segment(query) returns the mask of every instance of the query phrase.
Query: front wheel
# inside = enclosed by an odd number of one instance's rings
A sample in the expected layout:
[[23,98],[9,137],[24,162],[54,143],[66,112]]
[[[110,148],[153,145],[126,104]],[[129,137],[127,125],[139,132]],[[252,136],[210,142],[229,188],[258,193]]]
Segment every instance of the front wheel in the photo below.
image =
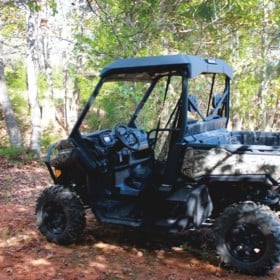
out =
[[262,275],[266,273],[276,265],[280,260],[280,220],[276,215],[268,206],[258,205],[252,202],[241,202],[241,203],[230,206],[216,219],[214,226],[214,231],[216,239],[216,247],[217,253],[223,263],[236,269],[237,271],[254,275]]
[[42,192],[37,201],[36,208],[37,225],[41,233],[46,237],[48,241],[63,245],[67,245],[76,241],[82,233],[85,226],[85,215],[82,203],[78,197],[68,189],[61,186],[54,186],[46,189]]

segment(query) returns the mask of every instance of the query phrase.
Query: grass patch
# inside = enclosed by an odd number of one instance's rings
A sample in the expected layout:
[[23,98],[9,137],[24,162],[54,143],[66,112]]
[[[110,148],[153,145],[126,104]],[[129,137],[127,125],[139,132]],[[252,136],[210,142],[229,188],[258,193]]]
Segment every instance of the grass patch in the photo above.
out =
[[0,150],[0,156],[3,156],[9,159],[15,159],[21,155],[21,154],[25,152],[25,149],[22,147],[17,148],[15,147],[1,147]]
[[34,159],[34,157],[31,151],[23,147],[0,147],[0,156],[7,158],[9,161],[14,162],[20,162],[25,163],[30,161]]

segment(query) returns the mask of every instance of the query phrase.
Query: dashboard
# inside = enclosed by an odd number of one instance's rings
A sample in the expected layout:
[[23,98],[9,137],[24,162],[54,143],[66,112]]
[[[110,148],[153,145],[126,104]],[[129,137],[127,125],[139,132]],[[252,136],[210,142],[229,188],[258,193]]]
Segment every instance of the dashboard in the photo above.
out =
[[85,134],[82,136],[85,141],[91,143],[96,147],[105,148],[110,148],[120,145],[120,147],[124,146],[130,149],[136,151],[146,150],[149,146],[148,136],[147,132],[141,129],[127,127],[127,126],[122,125],[120,126],[116,126],[116,128],[112,130],[108,129],[99,131],[92,133]]
[[112,130],[104,130],[96,132],[83,135],[83,139],[87,142],[89,142],[95,146],[99,147],[108,148],[113,147],[117,142],[118,141],[117,138]]

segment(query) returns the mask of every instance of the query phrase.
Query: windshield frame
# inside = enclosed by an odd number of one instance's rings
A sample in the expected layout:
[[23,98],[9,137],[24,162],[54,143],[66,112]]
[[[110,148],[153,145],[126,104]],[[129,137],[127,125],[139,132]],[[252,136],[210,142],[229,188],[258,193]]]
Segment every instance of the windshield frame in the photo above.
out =
[[[127,124],[131,127],[137,128],[136,121],[139,113],[142,109],[146,103],[152,93],[155,86],[160,79],[167,76],[182,76],[182,86],[180,94],[182,101],[182,105],[180,109],[179,116],[178,128],[176,128],[181,130],[179,140],[182,141],[184,137],[184,134],[187,129],[188,123],[188,108],[189,104],[188,91],[188,79],[191,79],[190,75],[187,68],[185,67],[179,69],[177,68],[172,68],[167,73],[166,69],[162,69],[162,71],[158,71],[151,79],[145,80],[150,83],[140,102],[136,105],[136,107]],[[105,82],[110,81],[119,80],[123,81],[126,79],[118,79],[114,76],[107,76],[101,77],[92,93],[89,98],[77,120],[69,136],[73,138],[77,137],[81,137],[80,127],[89,110],[93,104],[100,91],[102,87]],[[225,104],[225,115],[228,123],[229,115],[229,105],[230,83],[230,78],[225,75],[225,90],[223,94],[223,99],[222,99]],[[145,71],[139,71],[140,74],[145,76]],[[151,77],[150,72],[146,75]],[[204,74],[211,74],[209,73],[201,73]],[[139,80],[136,77],[135,81]],[[141,78],[140,81],[144,81]],[[214,75],[216,73],[211,73]]]
[[[164,68],[159,71],[153,75],[153,78],[145,80],[150,83],[150,84],[143,97],[137,105],[135,109],[128,122],[128,125],[132,127],[137,127],[135,122],[137,118],[139,113],[152,93],[155,86],[160,79],[164,77],[169,75],[173,76],[182,76],[182,71],[187,73],[187,69],[179,69],[176,67],[168,71]],[[105,76],[100,79],[92,93],[89,98],[77,120],[71,132],[69,137],[75,138],[76,136],[81,137],[80,128],[81,125],[88,112],[93,105],[96,98],[101,90],[103,85],[107,82],[114,81],[127,81],[121,78],[119,79],[115,76]],[[134,81],[143,81],[143,79],[139,79],[135,78]],[[139,71],[139,73],[145,75],[145,71]],[[147,76],[151,77],[151,73],[147,73]],[[126,80],[129,81],[133,81],[130,79]]]

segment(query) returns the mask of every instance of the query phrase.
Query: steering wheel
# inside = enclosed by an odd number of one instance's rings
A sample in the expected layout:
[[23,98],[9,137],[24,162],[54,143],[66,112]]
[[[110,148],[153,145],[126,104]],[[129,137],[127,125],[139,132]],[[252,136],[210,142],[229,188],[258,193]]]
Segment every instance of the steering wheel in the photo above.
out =
[[119,124],[117,124],[115,128],[115,134],[120,141],[121,141],[124,146],[134,151],[140,151],[141,141],[138,136],[135,132],[134,129],[129,128],[127,125]]

